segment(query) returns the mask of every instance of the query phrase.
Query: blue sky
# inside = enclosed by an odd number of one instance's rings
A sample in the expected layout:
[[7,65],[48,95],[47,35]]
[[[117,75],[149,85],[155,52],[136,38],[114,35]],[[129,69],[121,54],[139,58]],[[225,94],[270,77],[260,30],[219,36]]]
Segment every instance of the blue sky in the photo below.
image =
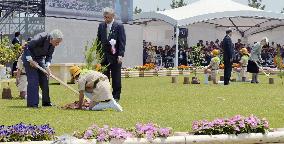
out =
[[[133,0],[133,4],[134,8],[137,6],[143,10],[145,12],[150,11],[154,11],[158,7],[161,9],[168,9],[170,8],[170,4],[172,0]],[[266,5],[266,6],[265,10],[267,11],[280,12],[284,7],[284,0],[261,0],[263,1],[262,3]],[[235,1],[246,5],[248,4],[248,0],[233,0]],[[185,2],[190,3],[194,2],[199,0],[185,0]]]

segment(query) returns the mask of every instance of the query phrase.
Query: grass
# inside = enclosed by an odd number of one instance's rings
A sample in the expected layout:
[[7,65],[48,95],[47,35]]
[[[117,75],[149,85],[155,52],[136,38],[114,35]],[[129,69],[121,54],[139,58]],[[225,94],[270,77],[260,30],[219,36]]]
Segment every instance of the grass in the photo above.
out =
[[[178,77],[178,84],[171,84],[171,77],[128,78],[123,80],[122,98],[120,102],[124,109],[124,112],[120,113],[110,110],[97,112],[93,111],[73,110],[64,110],[57,108],[78,99],[78,96],[74,95],[71,91],[66,89],[62,86],[53,84],[50,85],[52,102],[56,104],[59,107],[33,109],[26,108],[26,101],[17,99],[9,100],[0,99],[0,125],[11,125],[21,122],[35,124],[42,124],[49,123],[56,131],[56,135],[70,134],[77,130],[83,131],[89,126],[94,123],[101,125],[106,124],[112,126],[128,128],[133,126],[138,122],[146,123],[153,122],[165,127],[171,127],[176,131],[189,131],[191,128],[192,121],[196,120],[207,119],[211,120],[218,117],[230,117],[239,114],[246,116],[253,114],[260,117],[265,117],[270,121],[271,127],[277,128],[284,127],[284,100],[283,89],[284,87],[278,77],[274,76],[276,81],[274,85],[269,85],[267,77],[261,76],[261,84],[239,83],[233,83],[229,86],[217,85],[182,85],[183,77]],[[19,95],[14,83],[11,87],[14,98]],[[204,77],[200,74],[199,79]],[[76,85],[71,86],[76,87]]]

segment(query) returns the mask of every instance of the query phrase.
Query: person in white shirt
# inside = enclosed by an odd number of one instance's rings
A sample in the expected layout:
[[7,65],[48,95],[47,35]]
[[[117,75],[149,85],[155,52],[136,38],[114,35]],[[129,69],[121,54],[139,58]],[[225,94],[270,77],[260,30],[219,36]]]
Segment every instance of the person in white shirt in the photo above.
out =
[[83,71],[77,66],[72,66],[70,69],[70,73],[72,77],[76,81],[78,82],[79,90],[79,102],[77,107],[78,109],[82,109],[83,100],[85,95],[90,101],[89,110],[94,110],[98,111],[99,110],[103,110],[109,108],[113,109],[119,112],[123,111],[121,106],[114,100],[111,90],[111,86],[107,76],[99,72],[92,70],[87,70]]
[[259,83],[258,78],[259,69],[261,65],[262,62],[261,53],[263,47],[269,43],[267,42],[269,42],[267,37],[265,37],[259,42],[255,43],[253,47],[252,48],[249,61],[248,62],[247,71],[251,73],[252,73],[252,79],[251,83]]

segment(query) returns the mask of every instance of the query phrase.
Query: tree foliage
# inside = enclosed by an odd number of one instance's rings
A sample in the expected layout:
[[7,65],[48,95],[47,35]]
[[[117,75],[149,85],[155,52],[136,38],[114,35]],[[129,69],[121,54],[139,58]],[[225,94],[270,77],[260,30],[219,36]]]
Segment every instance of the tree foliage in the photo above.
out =
[[248,0],[248,6],[259,9],[264,10],[265,9],[265,5],[262,4],[262,0]]
[[193,66],[195,67],[194,69],[194,73],[196,77],[196,71],[197,67],[201,66],[201,48],[203,47],[199,46],[194,46],[193,45],[192,50],[190,54],[190,59],[192,60]]
[[100,46],[100,44],[96,38],[89,47],[89,43],[88,42],[85,46],[85,56],[86,66],[83,68],[89,70],[94,70],[102,72],[106,70],[106,66],[104,67],[101,66],[100,64],[101,64],[104,57],[103,51],[102,50]]
[[188,5],[187,4],[187,3],[183,1],[185,0],[172,0],[172,3],[170,5],[172,9],[184,6]]
[[18,44],[12,45],[8,37],[4,37],[0,43],[0,64],[7,65],[5,64],[10,63],[16,61],[20,55],[22,51],[22,46]]

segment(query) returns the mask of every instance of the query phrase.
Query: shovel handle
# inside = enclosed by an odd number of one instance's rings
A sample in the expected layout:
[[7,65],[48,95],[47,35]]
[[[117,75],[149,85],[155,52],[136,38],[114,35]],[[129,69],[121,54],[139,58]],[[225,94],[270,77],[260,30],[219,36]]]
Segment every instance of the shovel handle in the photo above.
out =
[[[69,89],[76,94],[80,94],[79,93],[78,91],[74,89],[70,86],[64,82],[63,81],[52,74],[50,74],[50,76],[64,86]],[[47,74],[47,71],[38,65],[36,67],[42,71],[43,72]]]

